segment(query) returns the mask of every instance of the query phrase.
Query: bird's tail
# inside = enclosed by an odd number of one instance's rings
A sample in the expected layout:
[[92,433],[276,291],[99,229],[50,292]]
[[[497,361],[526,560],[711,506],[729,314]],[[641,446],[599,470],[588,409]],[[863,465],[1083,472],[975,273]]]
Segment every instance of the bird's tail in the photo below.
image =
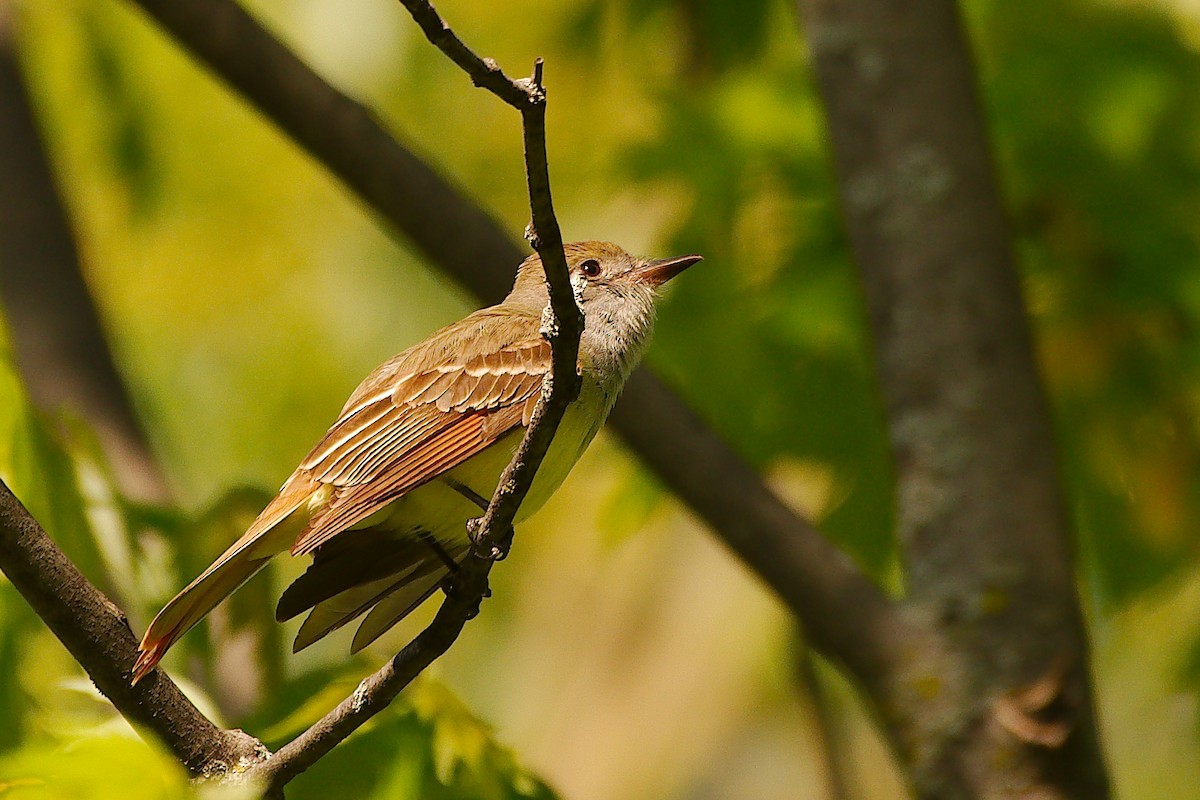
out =
[[281,492],[263,511],[243,536],[229,548],[195,580],[177,594],[158,614],[148,628],[139,646],[139,652],[133,668],[132,682],[136,684],[154,669],[171,645],[229,595],[256,573],[275,555],[289,548],[309,517],[309,508],[314,486],[292,484],[309,482],[303,478],[299,481],[290,481]]
[[370,612],[355,636],[351,652],[357,652],[386,631],[430,596],[451,572],[456,572],[468,548],[462,543],[439,544],[430,537],[393,538],[384,531],[381,536],[373,536],[371,531],[360,531],[353,547],[319,550],[312,566],[283,593],[277,608],[277,620],[284,621],[309,610],[296,636],[292,651],[298,652],[365,613]]

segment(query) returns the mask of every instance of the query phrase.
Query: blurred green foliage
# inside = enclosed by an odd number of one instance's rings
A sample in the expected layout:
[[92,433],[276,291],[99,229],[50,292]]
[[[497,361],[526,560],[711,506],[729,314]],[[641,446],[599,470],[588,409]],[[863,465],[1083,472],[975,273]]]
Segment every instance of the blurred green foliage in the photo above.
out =
[[978,28],[990,32],[982,49],[997,141],[1053,400],[1081,544],[1102,600],[1123,603],[1194,561],[1200,542],[1194,534],[1200,524],[1200,426],[1196,424],[1200,309],[1200,242],[1197,212],[1200,208],[1200,100],[1195,91],[1200,72],[1189,23],[1149,8],[1077,3],[990,5],[979,9]]
[[[100,0],[24,0],[19,18],[24,59],[93,285],[141,412],[181,495],[181,509],[134,508],[116,497],[82,424],[32,413],[7,355],[0,371],[0,473],[90,577],[121,601],[137,626],[236,535],[266,494],[286,475],[327,424],[354,383],[376,363],[473,306],[472,301],[382,231],[331,180],[127,7]],[[512,70],[543,54],[551,93],[549,143],[560,220],[570,238],[611,238],[644,253],[702,252],[707,258],[667,298],[650,360],[727,439],[880,581],[895,579],[890,462],[856,278],[841,231],[825,129],[792,4],[759,0],[565,0],[500,4],[464,0],[442,9],[463,39]],[[1117,719],[1166,706],[1200,677],[1200,602],[1193,601],[1200,512],[1200,134],[1200,18],[1182,5],[1068,0],[969,0],[964,5],[1058,438],[1097,644],[1102,706]],[[519,233],[527,217],[517,121],[511,111],[477,90],[420,38],[398,4],[384,0],[258,0],[252,10],[338,85],[371,103],[417,149]],[[6,583],[0,582],[0,720],[0,795],[83,796],[83,775],[105,759],[120,764],[105,783],[142,797],[185,793],[180,776],[158,754],[133,746],[100,702],[61,696],[77,672]],[[287,635],[270,618],[273,597],[296,565],[284,565],[247,585],[212,627],[186,637],[167,665],[225,718],[278,743],[345,695],[372,664],[332,648],[287,658]],[[294,784],[294,796],[497,797],[549,795],[438,683],[429,682]],[[558,686],[564,665],[514,653],[582,650],[579,631],[551,634],[544,610],[524,597],[554,591],[538,562],[498,570],[499,590],[447,669],[473,696],[545,752],[634,758],[614,735],[580,724],[586,744],[557,750],[538,738],[544,716],[585,714],[567,699],[521,681]],[[604,445],[566,490],[578,501],[545,528],[602,529],[603,546],[563,581],[580,583],[670,514],[660,485]],[[663,574],[690,570],[688,550],[662,555],[661,568],[597,584],[596,606],[626,591],[605,647],[637,642],[618,674],[648,645],[628,631],[660,617],[684,629],[691,613],[673,608]],[[763,615],[763,642],[737,685],[764,741],[791,742],[763,706],[788,627]],[[1126,797],[1188,797],[1158,785],[1138,735],[1110,732],[1119,786]],[[643,796],[743,796],[655,766],[661,776]],[[582,766],[573,762],[553,771],[583,796],[627,797]],[[735,772],[743,728],[730,726],[708,757],[671,754]],[[1128,630],[1145,620],[1185,641],[1162,653],[1131,646]],[[1200,762],[1200,745],[1174,728],[1157,764]],[[232,681],[228,654],[243,640],[255,677]],[[532,525],[513,557],[556,541]],[[689,651],[686,671],[720,675],[727,662],[698,663]],[[794,796],[784,778],[752,796]],[[563,680],[594,706],[613,701]]]

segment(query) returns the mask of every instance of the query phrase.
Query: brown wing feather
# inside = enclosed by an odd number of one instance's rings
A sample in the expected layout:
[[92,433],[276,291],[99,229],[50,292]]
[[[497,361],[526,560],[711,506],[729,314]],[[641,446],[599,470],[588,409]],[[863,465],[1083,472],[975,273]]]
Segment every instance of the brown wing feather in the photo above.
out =
[[[388,575],[360,582],[342,592],[315,604],[299,630],[293,645],[293,652],[297,652],[387,600],[392,599],[386,606],[393,609],[398,601],[410,610],[424,600],[449,573],[448,565],[442,560],[442,555],[428,549],[407,553],[407,558],[401,559],[400,568]],[[445,555],[459,564],[467,549],[463,546],[449,549]]]
[[406,493],[458,465],[487,448],[517,426],[526,424],[550,363],[550,346],[540,338],[510,343],[489,356],[478,356],[461,365],[451,361],[415,370],[393,370],[391,385],[369,380],[374,390],[355,392],[358,397],[300,466],[318,480],[338,487],[291,548],[295,555],[313,552],[344,529],[360,521]]
[[314,517],[291,549],[294,555],[312,552],[343,530],[366,518],[399,497],[458,465],[490,446],[521,422],[521,406],[507,406],[494,411],[463,414],[451,412],[444,416],[454,418],[433,436],[390,465],[370,482],[342,488]]
[[369,482],[387,465],[438,432],[438,427],[453,424],[453,412],[468,413],[523,402],[529,395],[540,391],[541,381],[550,366],[550,347],[542,338],[508,344],[490,361],[477,356],[465,365],[439,364],[398,374],[391,368],[392,384],[382,384],[372,376],[363,382],[374,391],[356,390],[357,403],[348,404],[341,416],[300,465],[300,469],[311,472],[317,480],[339,486]]
[[[433,570],[423,574],[415,574],[396,584],[385,594],[377,599],[353,637],[350,653],[357,653],[377,639],[426,600],[446,578],[449,573],[448,566],[439,563]],[[461,565],[465,548],[456,551],[452,558]]]
[[403,571],[410,565],[428,557],[431,553],[429,546],[419,538],[399,539],[365,531],[355,538],[353,546],[340,547],[338,540],[319,550],[306,572],[292,582],[282,594],[276,608],[276,620],[283,622],[347,590]]

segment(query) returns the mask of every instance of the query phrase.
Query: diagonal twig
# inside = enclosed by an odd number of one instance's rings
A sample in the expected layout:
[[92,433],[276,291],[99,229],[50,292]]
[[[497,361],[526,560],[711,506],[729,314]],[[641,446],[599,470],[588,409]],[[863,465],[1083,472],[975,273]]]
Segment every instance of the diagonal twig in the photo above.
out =
[[529,239],[543,260],[551,300],[544,316],[543,333],[552,345],[552,369],[543,386],[542,395],[523,440],[502,475],[483,516],[469,525],[473,546],[432,622],[382,668],[362,682],[353,694],[266,761],[253,768],[247,776],[264,784],[268,793],[278,794],[284,785],[312,765],[375,714],[383,710],[423,670],[450,647],[487,594],[489,571],[503,549],[497,545],[510,532],[516,513],[524,499],[568,405],[578,396],[581,381],[576,367],[583,320],[571,286],[561,236],[552,205],[545,144],[545,95],[542,85],[542,61],[537,59],[531,79],[511,81],[496,66],[479,58],[446,26],[428,2],[401,0],[432,41],[485,88],[519,110],[522,116],[527,176],[532,216]]

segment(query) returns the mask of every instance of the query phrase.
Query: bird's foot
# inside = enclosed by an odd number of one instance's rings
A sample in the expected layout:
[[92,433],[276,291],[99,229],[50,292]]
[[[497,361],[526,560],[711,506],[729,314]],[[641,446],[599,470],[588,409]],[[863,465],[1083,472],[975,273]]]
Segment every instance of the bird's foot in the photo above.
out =
[[417,535],[435,554],[447,569],[451,575],[456,574],[459,570],[459,564],[433,536],[423,531],[418,531]]
[[490,586],[485,583],[482,594],[477,595],[473,592],[468,592],[461,587],[456,579],[450,577],[443,581],[441,588],[448,599],[455,602],[469,602],[470,606],[466,615],[467,620],[473,619],[479,614],[482,601],[492,596]]
[[496,561],[501,561],[507,558],[510,552],[515,532],[513,527],[509,526],[501,535],[493,548],[492,558]]
[[468,534],[473,545],[476,556],[493,561],[501,561],[508,557],[514,536],[514,528],[510,525],[492,544],[486,544],[483,540],[483,517],[473,519],[468,522]]

